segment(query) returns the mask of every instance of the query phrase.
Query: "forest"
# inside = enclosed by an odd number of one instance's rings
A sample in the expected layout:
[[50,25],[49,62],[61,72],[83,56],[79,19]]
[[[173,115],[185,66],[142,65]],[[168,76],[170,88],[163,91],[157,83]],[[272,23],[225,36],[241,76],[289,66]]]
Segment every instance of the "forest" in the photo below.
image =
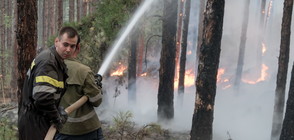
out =
[[103,103],[95,110],[102,124],[104,139],[139,140],[250,140],[291,140],[294,136],[294,75],[293,50],[292,22],[293,0],[274,1],[270,0],[119,0],[0,0],[0,122],[0,140],[18,139],[17,113],[25,76],[34,58],[41,52],[54,45],[54,41],[60,28],[64,26],[71,26],[78,30],[81,40],[81,51],[77,58],[82,63],[90,67],[96,73],[102,75]]

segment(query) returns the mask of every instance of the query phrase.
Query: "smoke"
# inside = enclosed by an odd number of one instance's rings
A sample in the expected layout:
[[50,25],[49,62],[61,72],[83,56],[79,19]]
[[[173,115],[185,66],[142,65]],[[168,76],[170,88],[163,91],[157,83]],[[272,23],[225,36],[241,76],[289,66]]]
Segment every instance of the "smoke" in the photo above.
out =
[[[223,35],[221,47],[221,52],[219,68],[225,68],[225,73],[222,78],[228,78],[229,80],[227,84],[218,83],[215,104],[213,127],[213,136],[214,140],[226,140],[230,138],[234,140],[266,140],[270,139],[274,103],[274,99],[280,42],[281,26],[283,7],[283,1],[274,1],[271,15],[269,15],[268,21],[264,33],[264,40],[267,50],[262,58],[262,62],[270,68],[267,70],[268,76],[265,81],[254,84],[241,83],[238,93],[234,91],[232,86],[228,88],[223,87],[233,83],[236,71],[243,16],[244,0],[226,0],[223,30]],[[112,77],[103,81],[103,87],[106,91],[107,96],[104,100],[105,104],[103,114],[98,114],[101,120],[107,120],[112,121],[113,117],[120,111],[132,111],[134,116],[133,120],[137,125],[142,125],[157,121],[157,105],[158,81],[158,65],[159,59],[158,54],[150,58],[147,67],[153,67],[151,72],[153,76],[137,77],[136,90],[137,96],[136,105],[128,104],[127,87],[127,79],[119,85],[115,80],[116,77]],[[245,54],[244,66],[243,70],[245,74],[242,76],[246,76],[255,75],[249,78],[257,79],[256,74],[256,67],[259,32],[260,7],[259,1],[251,1],[250,6],[250,11]],[[162,122],[163,127],[170,130],[189,133],[191,129],[195,98],[195,86],[185,88],[184,101],[182,106],[179,106],[178,101],[177,89],[175,89],[174,100],[175,116],[173,121],[167,124]],[[198,14],[192,14],[200,8],[194,5],[191,9],[191,16],[189,34],[188,38],[191,43],[197,35],[198,19]],[[187,68],[194,68],[196,57],[187,57]],[[188,49],[195,53],[195,44],[190,44]],[[290,54],[289,69],[293,63],[293,59]],[[291,70],[288,70],[288,83]],[[293,34],[291,39],[291,46],[293,46]],[[119,89],[119,95],[114,98],[115,95]],[[286,91],[286,99],[288,92],[288,84]],[[192,0],[192,5],[198,3]],[[265,9],[268,10],[268,1]],[[292,54],[293,50],[289,53]]]

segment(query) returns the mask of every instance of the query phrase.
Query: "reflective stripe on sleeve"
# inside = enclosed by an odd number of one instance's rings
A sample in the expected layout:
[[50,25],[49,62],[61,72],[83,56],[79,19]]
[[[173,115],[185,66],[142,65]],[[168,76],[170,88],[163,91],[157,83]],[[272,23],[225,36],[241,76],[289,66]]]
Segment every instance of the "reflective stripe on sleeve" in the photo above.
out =
[[96,113],[94,109],[93,111],[92,111],[87,114],[77,118],[68,117],[67,122],[82,122],[91,118],[96,115]]
[[101,100],[101,94],[97,94],[96,96],[92,97],[89,98],[90,103],[91,102],[95,102],[99,100],[100,98]]
[[52,78],[48,76],[37,76],[36,79],[36,83],[43,82],[48,83],[56,87],[63,88],[64,88],[64,84],[63,81],[57,81],[57,80]]
[[33,88],[33,95],[36,95],[34,94],[40,92],[44,92],[55,93],[57,91],[56,88],[44,85],[38,86],[40,85],[36,86]]

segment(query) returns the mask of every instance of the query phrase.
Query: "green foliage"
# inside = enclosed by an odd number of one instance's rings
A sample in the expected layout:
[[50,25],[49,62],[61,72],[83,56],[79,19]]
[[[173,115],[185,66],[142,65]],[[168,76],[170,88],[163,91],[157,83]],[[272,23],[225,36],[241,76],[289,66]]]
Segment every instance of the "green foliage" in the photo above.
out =
[[1,117],[0,122],[0,140],[16,140],[18,139],[16,135],[16,134],[17,130],[16,132],[17,127],[16,125],[11,123],[8,118],[4,117]]
[[166,134],[167,131],[161,128],[161,126],[155,123],[151,123],[143,126],[144,127],[138,128],[135,127],[135,123],[132,121],[130,120],[133,118],[133,114],[129,111],[125,112],[119,112],[117,116],[113,118],[114,125],[109,127],[109,131],[108,133],[104,133],[106,134],[106,138],[113,139],[131,139],[135,140],[138,139],[140,140],[144,138],[145,137],[154,137],[154,135],[162,136]]
[[125,112],[126,113],[122,112],[119,112],[118,116],[113,118],[114,122],[114,131],[115,129],[117,133],[119,133],[121,138],[124,137],[125,132],[129,132],[133,129],[134,125],[134,124],[131,120],[131,119],[133,116],[131,112],[129,111]]
[[[78,31],[81,37],[81,51],[78,58],[82,63],[88,65],[94,72],[98,71],[98,70],[111,46],[115,40],[115,39],[119,37],[119,31],[124,27],[125,27],[127,22],[134,13],[134,12],[141,0],[101,0],[97,5],[95,13],[91,15],[84,17],[79,23],[73,22],[68,22],[63,24],[75,27]],[[158,34],[161,30],[161,22],[157,21],[161,21],[156,15],[154,18],[154,12],[157,12],[161,10],[156,10],[147,15],[148,21],[149,22],[151,18],[152,23],[156,22],[156,26],[151,26],[150,28],[146,28],[147,32],[144,33],[147,37],[154,34]],[[121,58],[127,56],[128,52],[126,48],[120,51],[118,60],[127,61],[127,60]],[[55,37],[52,37],[47,43],[53,45]],[[111,64],[115,65],[118,63],[113,63]],[[127,43],[123,45],[128,45]],[[150,25],[148,23],[146,25]]]

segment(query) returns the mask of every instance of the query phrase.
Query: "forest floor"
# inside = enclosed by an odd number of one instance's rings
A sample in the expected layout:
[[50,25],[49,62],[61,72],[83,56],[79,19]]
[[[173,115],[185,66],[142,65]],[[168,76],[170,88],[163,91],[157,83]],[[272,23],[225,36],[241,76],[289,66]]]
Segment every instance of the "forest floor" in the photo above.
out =
[[[190,138],[189,132],[176,132],[168,130],[163,129],[157,124],[149,124],[141,127],[137,127],[135,123],[130,121],[128,112],[124,114],[121,114],[117,117],[111,122],[101,120],[103,133],[106,140],[119,140],[117,139],[124,140],[189,140]],[[9,136],[9,139],[18,139],[17,136],[17,103],[10,102],[9,104],[0,104],[0,116],[1,120],[0,125],[1,129],[0,134],[0,140],[2,136],[2,138],[7,139]]]

